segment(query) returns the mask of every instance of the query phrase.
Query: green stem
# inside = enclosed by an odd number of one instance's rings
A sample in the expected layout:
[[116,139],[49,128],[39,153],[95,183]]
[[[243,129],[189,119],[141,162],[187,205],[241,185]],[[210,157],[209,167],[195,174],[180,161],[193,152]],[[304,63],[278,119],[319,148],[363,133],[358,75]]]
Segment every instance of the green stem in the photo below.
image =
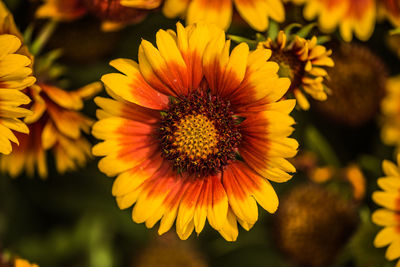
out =
[[30,48],[31,53],[36,56],[41,52],[43,48],[46,44],[50,37],[52,35],[58,24],[58,22],[54,21],[49,21],[41,31],[39,35],[35,41],[32,44]]
[[340,162],[335,153],[333,149],[326,139],[323,136],[316,128],[312,126],[308,126],[305,131],[305,136],[306,140],[305,141],[308,147],[319,154],[321,158],[325,161],[325,163],[330,165],[334,167],[340,167]]

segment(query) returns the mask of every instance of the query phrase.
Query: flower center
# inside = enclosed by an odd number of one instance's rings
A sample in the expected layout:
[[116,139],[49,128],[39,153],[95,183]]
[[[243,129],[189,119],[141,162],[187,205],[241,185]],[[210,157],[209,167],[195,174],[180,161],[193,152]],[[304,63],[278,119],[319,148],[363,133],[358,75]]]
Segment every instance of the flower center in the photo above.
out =
[[168,110],[162,113],[162,117],[158,134],[163,157],[170,161],[178,172],[186,172],[200,176],[215,174],[219,172],[236,158],[237,150],[241,137],[238,127],[238,120],[234,117],[230,107],[229,101],[224,101],[203,91],[197,91],[187,96],[177,100],[170,101]]
[[278,49],[273,49],[270,61],[276,61],[279,65],[279,69],[278,73],[280,77],[288,77],[291,81],[291,85],[289,90],[299,87],[301,85],[302,81],[305,71],[304,72],[305,63],[298,58],[293,52],[289,51],[285,51]]
[[206,159],[208,155],[213,153],[216,149],[215,147],[218,142],[218,133],[213,124],[213,122],[203,115],[189,115],[181,119],[181,120],[176,126],[176,130],[174,133],[174,141],[173,145],[177,146],[177,151],[185,153],[190,159],[197,159],[201,158]]

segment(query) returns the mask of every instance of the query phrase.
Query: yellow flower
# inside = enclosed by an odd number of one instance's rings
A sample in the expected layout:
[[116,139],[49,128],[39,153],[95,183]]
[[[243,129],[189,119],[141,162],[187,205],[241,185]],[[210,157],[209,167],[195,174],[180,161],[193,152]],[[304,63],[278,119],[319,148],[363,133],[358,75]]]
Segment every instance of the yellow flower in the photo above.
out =
[[373,32],[375,24],[376,11],[375,0],[293,0],[291,1],[297,4],[306,4],[303,11],[304,17],[308,20],[312,20],[319,15],[318,23],[321,30],[328,33],[333,32],[339,25],[341,37],[348,42],[352,40],[353,32],[358,39],[365,41],[369,39]]
[[[376,210],[372,215],[372,221],[376,224],[384,227],[377,235],[374,241],[374,247],[380,247],[389,246],[386,252],[386,258],[390,261],[400,258],[400,171],[399,167],[400,159],[400,154],[397,155],[397,165],[390,161],[384,159],[382,166],[385,175],[386,176],[378,179],[378,185],[384,191],[375,191],[372,196],[375,203],[383,207],[383,208]],[[398,261],[396,266],[400,266],[400,261]]]
[[162,10],[167,17],[172,18],[182,15],[186,15],[188,25],[198,22],[204,21],[204,22],[216,24],[226,30],[230,26],[232,17],[233,3],[241,17],[254,29],[258,31],[265,31],[268,26],[268,19],[269,17],[278,22],[283,22],[285,18],[285,12],[282,0],[199,0],[166,0]]
[[14,266],[17,267],[40,267],[36,264],[32,264],[26,260],[18,258],[16,260],[15,258]]
[[243,43],[234,48],[230,54],[230,41],[226,41],[224,32],[215,26],[195,24],[185,28],[178,22],[177,32],[160,30],[156,36],[157,48],[146,40],[142,41],[139,50],[139,63],[126,59],[113,60],[110,64],[123,73],[106,74],[101,78],[108,92],[115,100],[99,97],[94,100],[102,109],[97,112],[99,120],[93,127],[93,136],[105,141],[93,147],[93,154],[105,157],[99,161],[99,169],[109,176],[118,175],[111,190],[121,209],[129,208],[135,203],[132,214],[133,221],[145,224],[151,229],[160,219],[159,235],[167,232],[173,225],[176,218],[176,231],[181,239],[187,239],[194,229],[199,235],[206,221],[226,239],[230,241],[236,240],[238,234],[237,221],[248,231],[258,219],[257,202],[269,212],[274,213],[278,206],[278,198],[269,181],[284,182],[290,179],[295,169],[286,159],[295,155],[298,145],[297,141],[287,137],[292,133],[294,120],[288,115],[295,105],[295,100],[279,101],[290,86],[290,79],[277,77],[278,64],[267,61],[271,54],[271,50],[261,49],[250,52],[247,44]]
[[22,118],[30,114],[30,111],[20,106],[30,102],[30,98],[20,91],[34,83],[36,79],[32,77],[31,60],[26,55],[17,54],[21,47],[21,42],[18,35],[15,35],[16,31],[13,22],[12,16],[6,8],[4,4],[0,1],[0,154],[9,154],[12,150],[11,141],[19,145],[19,139],[14,135],[13,131],[15,131],[27,134],[29,132],[28,127],[18,118]]
[[35,82],[35,78],[31,76],[32,70],[29,66],[31,62],[29,58],[15,53],[21,46],[20,40],[15,36],[6,34],[2,34],[0,37],[0,137],[0,153],[5,154],[11,153],[12,149],[11,141],[19,145],[18,139],[11,130],[27,134],[29,131],[26,125],[18,119],[26,116],[30,114],[30,111],[19,106],[30,103],[30,98],[20,91],[31,85]]
[[400,75],[388,79],[386,86],[386,93],[385,97],[382,101],[381,108],[383,115],[382,123],[383,122],[381,134],[383,142],[388,145],[395,145],[400,148],[400,116],[399,118],[400,110]]
[[351,164],[345,168],[344,171],[344,177],[349,183],[352,187],[354,200],[359,201],[363,200],[365,196],[366,192],[366,178],[362,172],[360,168],[360,167],[355,164]]
[[36,16],[40,18],[51,18],[62,21],[69,21],[77,19],[88,13],[100,18],[102,21],[102,29],[106,31],[118,30],[126,25],[126,24],[137,23],[144,19],[149,11],[156,8],[160,5],[161,0],[45,0],[45,3],[36,11]]
[[9,174],[10,176],[15,177],[19,175],[25,170],[29,176],[33,176],[36,168],[40,178],[46,178],[48,174],[46,155],[46,151],[51,151],[54,155],[57,172],[62,173],[75,169],[84,165],[91,156],[90,150],[91,145],[82,134],[81,132],[89,133],[93,121],[79,112],[83,107],[83,99],[91,98],[94,95],[101,89],[101,83],[94,83],[75,91],[70,92],[43,83],[39,83],[32,86],[27,89],[27,94],[32,98],[33,102],[30,108],[33,114],[25,118],[25,122],[29,125],[30,135],[18,135],[20,141],[20,145],[13,148],[13,152],[9,155],[0,158],[0,170]]
[[3,267],[40,267],[36,264],[32,264],[26,260],[14,256],[7,253],[0,253],[0,266]]
[[84,1],[80,0],[67,0],[69,1],[61,0],[45,0],[45,2],[40,6],[36,12],[36,16],[40,18],[46,18],[50,17],[56,20],[65,21],[69,21],[77,19],[83,16],[87,11],[84,5]]
[[317,100],[323,101],[327,99],[326,86],[323,84],[324,80],[328,75],[325,67],[333,67],[334,63],[331,57],[332,51],[327,49],[323,46],[317,44],[317,39],[314,35],[311,39],[305,39],[296,35],[292,36],[288,36],[282,31],[280,31],[275,41],[269,38],[265,41],[258,44],[258,46],[266,48],[272,51],[271,61],[275,61],[280,65],[279,75],[291,78],[291,85],[288,91],[294,94],[300,107],[305,110],[309,109],[310,105],[303,92],[307,93]]
[[[9,76],[15,79],[24,74],[22,79],[9,82],[15,89],[22,90],[28,97],[18,91],[12,94],[5,91],[4,95],[0,93],[0,113],[1,119],[0,130],[4,136],[0,141],[0,149],[7,149],[9,155],[1,155],[0,160],[0,170],[14,177],[18,176],[25,170],[29,176],[34,175],[36,169],[42,178],[47,177],[47,172],[46,150],[52,150],[55,155],[56,168],[61,174],[68,170],[74,170],[78,166],[83,165],[90,156],[91,145],[81,134],[81,130],[88,133],[93,121],[77,112],[83,108],[83,99],[90,98],[101,89],[101,83],[94,83],[75,92],[68,92],[44,82],[34,84],[36,79],[30,76],[26,78],[33,70],[25,67],[33,62],[33,57],[24,44],[17,52],[23,55],[14,55],[5,62],[8,68],[2,67],[2,59],[0,55],[0,87],[10,85],[2,82],[1,73],[6,69],[10,74],[5,73],[5,77]],[[18,49],[23,41],[22,36],[16,26],[12,17],[1,1],[0,4],[0,22],[3,30],[16,36],[2,46],[7,48],[6,44],[11,45],[9,49],[4,49],[5,53]],[[2,125],[7,125],[10,129],[21,132],[30,132],[29,136],[15,133],[16,139],[12,132],[3,129]],[[7,105],[14,118],[8,115],[13,122],[6,120],[3,110],[7,110]],[[19,144],[6,146],[5,137]],[[15,118],[26,116],[24,121],[29,127]],[[24,108],[15,107],[24,103]],[[47,78],[49,73],[44,73]],[[30,99],[34,100],[31,104]]]

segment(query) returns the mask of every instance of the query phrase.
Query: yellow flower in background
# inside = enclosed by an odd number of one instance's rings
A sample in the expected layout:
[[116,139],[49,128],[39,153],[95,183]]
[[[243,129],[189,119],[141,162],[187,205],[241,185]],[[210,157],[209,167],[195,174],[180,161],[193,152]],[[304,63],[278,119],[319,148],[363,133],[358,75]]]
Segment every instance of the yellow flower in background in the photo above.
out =
[[[383,207],[383,208],[376,210],[372,215],[372,221],[376,224],[384,227],[377,235],[374,241],[374,247],[382,247],[389,246],[386,251],[386,258],[390,261],[400,258],[400,179],[400,171],[399,167],[400,159],[400,154],[397,155],[397,165],[390,161],[384,159],[382,166],[385,176],[378,179],[378,185],[384,191],[377,191],[373,193],[372,198],[375,203]],[[400,261],[398,261],[396,267],[400,266]]]
[[3,267],[40,267],[36,264],[32,264],[28,261],[24,259],[17,257],[8,253],[4,253],[0,252],[0,266]]
[[49,17],[55,19],[55,20],[66,21],[74,20],[79,18],[86,14],[87,11],[84,5],[84,1],[80,0],[45,0],[45,2],[40,6],[36,12],[36,16],[40,18],[45,18]]
[[19,139],[14,135],[13,131],[20,132],[26,134],[29,132],[28,128],[20,119],[30,114],[30,111],[20,106],[30,102],[30,98],[20,91],[33,84],[36,79],[32,76],[31,59],[24,55],[18,54],[21,47],[21,42],[19,38],[19,33],[15,26],[12,16],[4,5],[0,0],[0,154],[9,154],[12,150],[11,141],[19,145]]
[[102,21],[102,29],[105,31],[111,31],[120,29],[126,25],[140,22],[146,17],[150,10],[155,9],[161,4],[161,0],[81,0],[45,0],[44,4],[37,9],[36,16],[39,18],[50,18],[61,21],[69,21],[77,19],[89,13],[101,19]]
[[13,177],[19,176],[24,170],[30,176],[34,175],[36,170],[41,178],[46,178],[48,174],[46,151],[51,151],[54,155],[56,167],[59,173],[74,170],[85,165],[87,161],[91,156],[91,143],[83,136],[82,132],[89,133],[93,121],[79,112],[83,107],[83,99],[88,99],[97,94],[101,87],[101,83],[94,83],[75,91],[68,92],[57,87],[42,83],[38,83],[27,89],[27,93],[33,100],[31,107],[33,114],[25,118],[25,122],[29,125],[30,135],[18,135],[20,141],[20,145],[13,148],[13,152],[9,155],[0,158],[0,169]]
[[400,148],[400,100],[400,75],[393,77],[389,78],[386,84],[386,95],[381,103],[381,109],[383,117],[382,120],[382,128],[381,132],[382,140],[385,144],[390,145],[395,145]]
[[176,231],[181,239],[187,239],[195,229],[197,235],[203,230],[206,221],[227,240],[234,241],[238,234],[237,221],[248,231],[258,219],[258,203],[271,214],[278,208],[278,198],[269,181],[284,182],[290,179],[295,169],[286,159],[295,155],[298,145],[297,141],[287,137],[292,133],[294,121],[289,114],[296,104],[294,100],[279,101],[290,86],[290,79],[278,77],[278,64],[267,61],[271,54],[270,50],[260,49],[250,52],[246,43],[236,46],[230,54],[230,41],[226,41],[224,32],[216,27],[203,24],[195,24],[185,28],[178,22],[177,32],[160,30],[156,36],[157,48],[146,40],[142,41],[139,50],[139,63],[126,59],[113,60],[110,64],[123,73],[106,74],[102,78],[108,93],[114,100],[98,97],[94,100],[101,108],[97,114],[99,121],[94,124],[92,133],[95,137],[104,141],[93,147],[93,154],[105,157],[99,161],[99,169],[109,176],[118,175],[113,185],[112,193],[116,198],[119,208],[126,209],[133,205],[132,218],[137,223],[144,223],[150,229],[160,220],[158,234],[163,234],[171,228],[176,220]]
[[20,258],[16,259],[15,258],[14,266],[17,267],[40,267],[36,264],[32,264],[26,260],[22,259],[18,259]]
[[[179,16],[186,16],[186,21],[188,25],[194,23],[203,21],[204,22],[216,24],[222,28],[227,29],[231,23],[233,8],[233,4],[235,5],[236,9],[243,19],[254,29],[258,31],[265,31],[268,26],[268,19],[269,17],[278,22],[283,22],[285,18],[285,12],[282,0],[199,0],[166,0],[163,8],[163,12],[167,17],[172,18]],[[127,0],[121,2],[127,2]]]
[[352,40],[353,32],[358,39],[365,41],[369,39],[373,32],[376,18],[376,5],[375,0],[293,0],[291,1],[297,4],[305,4],[303,12],[304,17],[308,20],[312,20],[318,16],[318,20],[319,28],[323,31],[329,33],[333,32],[338,26],[343,39],[348,42]]
[[314,35],[311,39],[306,39],[295,35],[291,36],[287,36],[284,31],[280,31],[275,41],[269,38],[265,41],[258,44],[258,47],[263,47],[272,50],[272,55],[270,60],[278,63],[280,67],[279,72],[280,75],[291,79],[291,85],[288,92],[294,94],[300,107],[305,110],[309,109],[310,105],[304,93],[309,95],[316,100],[323,101],[327,99],[327,89],[324,84],[324,80],[328,75],[325,67],[333,67],[334,63],[331,57],[332,51],[327,49],[323,46],[317,44],[317,39]]
[[[29,135],[15,133],[15,138],[13,133],[0,127],[0,131],[4,134],[0,142],[0,149],[7,151],[9,155],[1,155],[0,160],[0,170],[15,178],[24,171],[30,176],[34,175],[36,170],[41,178],[46,178],[48,174],[46,151],[51,150],[54,154],[57,171],[61,173],[83,166],[91,156],[91,145],[86,139],[81,132],[89,133],[93,121],[79,112],[83,107],[83,99],[89,99],[103,88],[99,82],[87,86],[73,92],[65,91],[55,86],[50,82],[52,74],[57,72],[46,57],[37,57],[33,68],[35,73],[38,77],[38,81],[35,85],[36,78],[29,76],[33,69],[25,66],[31,65],[34,60],[26,45],[22,44],[22,47],[17,51],[22,55],[14,54],[11,59],[5,58],[4,67],[0,56],[0,90],[4,86],[10,87],[10,84],[19,90],[23,90],[24,94],[18,91],[11,94],[4,90],[3,95],[0,91],[0,105],[1,119],[0,126],[6,125],[12,130],[26,133],[30,131]],[[11,15],[2,2],[0,2],[0,27],[6,32],[18,36],[4,41],[4,45],[0,37],[0,45],[6,49],[1,49],[0,55],[3,52],[16,51],[21,45],[23,38],[17,27]],[[7,109],[7,103],[14,117],[13,124],[7,120],[4,114]],[[6,146],[5,136],[19,145]],[[1,80],[10,77],[17,80],[6,83]],[[15,118],[25,116],[24,123]],[[23,104],[24,108],[14,107]],[[12,46],[7,50],[7,45]],[[68,4],[63,0],[64,5]],[[1,77],[4,71],[4,78]]]

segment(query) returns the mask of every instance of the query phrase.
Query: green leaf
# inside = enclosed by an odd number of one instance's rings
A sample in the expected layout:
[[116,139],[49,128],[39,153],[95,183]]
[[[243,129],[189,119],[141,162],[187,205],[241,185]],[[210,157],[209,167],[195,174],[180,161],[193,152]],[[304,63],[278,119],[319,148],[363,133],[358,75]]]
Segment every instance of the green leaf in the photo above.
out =
[[299,37],[306,38],[314,27],[318,26],[317,25],[316,23],[313,23],[309,24],[305,26],[296,33]]
[[258,42],[262,42],[268,39],[262,34],[258,33],[256,33],[256,41]]
[[272,20],[270,20],[269,29],[268,27],[267,36],[269,37],[273,40],[275,40],[277,36],[279,31],[279,27],[278,23]]
[[308,126],[305,131],[305,142],[308,148],[315,152],[319,154],[319,155],[325,162],[325,163],[334,167],[340,167],[340,162],[331,146],[322,134],[313,126]]
[[371,155],[364,154],[363,156],[362,154],[358,160],[360,167],[370,172],[376,176],[379,177],[377,176],[381,175],[381,167],[382,161],[378,157]]
[[290,24],[284,28],[284,31],[287,36],[289,36],[290,35],[292,30],[296,28],[301,28],[302,26],[301,24],[297,23],[292,23]]
[[324,35],[322,36],[318,36],[317,39],[317,44],[321,45],[326,43],[330,41],[331,39],[332,38],[328,35]]
[[400,27],[399,27],[397,28],[396,28],[392,30],[389,31],[390,36],[391,35],[395,35],[400,34]]
[[29,46],[30,46],[31,40],[32,42],[32,37],[34,29],[34,26],[31,22],[31,25],[30,23],[24,32],[23,35],[24,43]]
[[36,58],[35,67],[35,71],[37,75],[43,75],[49,78],[53,78],[54,79],[59,77],[65,72],[65,68],[63,66],[57,65],[54,64],[56,60],[60,58],[63,52],[62,49],[55,49],[42,56],[40,56]]
[[244,42],[248,44],[250,48],[251,49],[255,49],[257,46],[258,42],[254,40],[249,39],[244,37],[233,35],[228,35],[228,38],[235,42],[235,43],[239,43],[237,44]]
[[30,48],[31,53],[36,56],[38,55],[46,44],[49,39],[55,30],[58,24],[56,21],[49,21],[44,27],[39,34],[39,35],[33,42]]

